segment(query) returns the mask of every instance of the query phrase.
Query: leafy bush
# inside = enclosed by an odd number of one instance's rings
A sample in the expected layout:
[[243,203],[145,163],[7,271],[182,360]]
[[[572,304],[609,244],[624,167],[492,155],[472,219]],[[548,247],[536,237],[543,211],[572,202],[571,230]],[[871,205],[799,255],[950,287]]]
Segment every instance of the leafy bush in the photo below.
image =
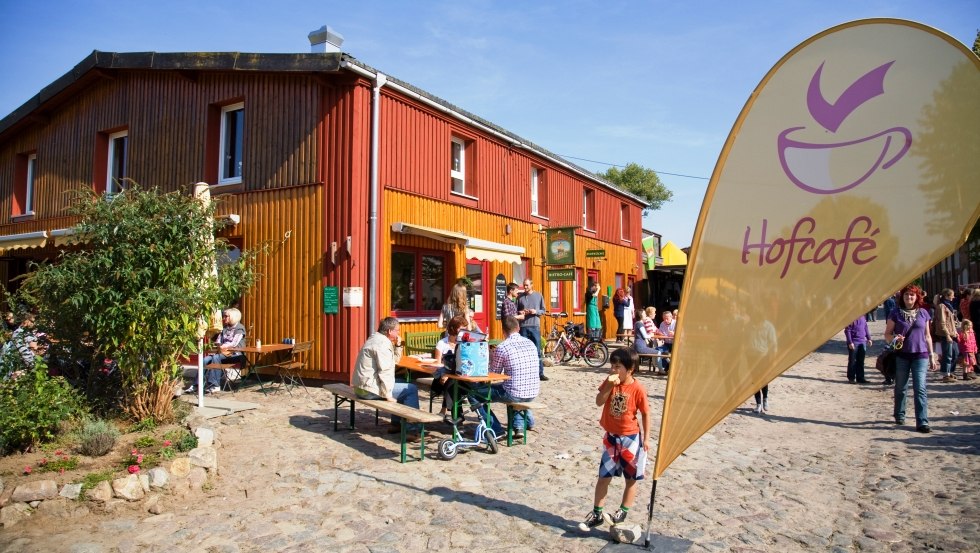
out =
[[49,377],[43,363],[39,362],[33,371],[28,371],[16,378],[0,382],[0,443],[7,449],[24,448],[54,439],[62,422],[82,416],[86,411],[80,395],[62,377]]
[[139,449],[145,449],[156,445],[157,441],[153,436],[145,435],[140,437],[135,441],[134,446]]
[[115,474],[115,470],[110,469],[98,472],[85,475],[82,482],[82,490],[83,492],[93,488],[101,482],[111,480]]
[[62,456],[49,460],[45,457],[39,461],[38,465],[41,472],[63,472],[66,470],[75,470],[78,466],[79,461],[76,456],[60,455]]
[[165,435],[165,439],[172,442],[172,446],[179,452],[187,452],[197,447],[198,443],[198,438],[185,429],[177,429],[169,432]]
[[157,426],[155,418],[151,417],[146,417],[136,422],[129,431],[136,432],[144,432],[154,430]]
[[119,430],[113,425],[104,420],[87,421],[79,432],[78,436],[80,443],[79,448],[80,452],[86,455],[95,457],[105,455],[111,450],[119,436]]

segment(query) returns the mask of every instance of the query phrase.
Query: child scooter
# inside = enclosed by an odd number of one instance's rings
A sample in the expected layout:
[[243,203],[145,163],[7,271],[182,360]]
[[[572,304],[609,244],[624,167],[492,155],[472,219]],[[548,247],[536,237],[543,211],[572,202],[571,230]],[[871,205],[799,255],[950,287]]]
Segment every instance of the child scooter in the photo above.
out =
[[[461,449],[469,448],[484,445],[492,455],[498,453],[497,438],[495,433],[491,428],[487,426],[485,418],[479,415],[479,410],[478,412],[479,423],[475,430],[473,440],[466,440],[461,438],[462,434],[457,430],[457,421],[452,422],[453,430],[452,434],[453,438],[448,438],[440,442],[438,452],[441,459],[448,460],[453,459]],[[484,403],[484,412],[489,413]],[[456,436],[460,437],[457,442]]]

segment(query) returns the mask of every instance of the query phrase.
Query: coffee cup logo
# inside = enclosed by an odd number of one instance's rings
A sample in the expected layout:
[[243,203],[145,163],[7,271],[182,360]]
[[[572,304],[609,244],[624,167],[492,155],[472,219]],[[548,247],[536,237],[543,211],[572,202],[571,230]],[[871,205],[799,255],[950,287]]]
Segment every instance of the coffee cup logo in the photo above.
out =
[[[777,148],[782,168],[787,177],[799,188],[815,194],[834,194],[849,190],[861,184],[878,170],[887,170],[905,156],[912,144],[912,134],[906,127],[893,127],[867,136],[845,137],[833,142],[806,140],[805,126],[795,126],[782,131],[777,138]],[[806,97],[808,111],[817,123],[835,136],[845,120],[867,102],[884,93],[884,79],[894,60],[872,70],[857,79],[832,103],[825,99],[820,88],[820,80],[824,63],[818,67],[810,81]]]

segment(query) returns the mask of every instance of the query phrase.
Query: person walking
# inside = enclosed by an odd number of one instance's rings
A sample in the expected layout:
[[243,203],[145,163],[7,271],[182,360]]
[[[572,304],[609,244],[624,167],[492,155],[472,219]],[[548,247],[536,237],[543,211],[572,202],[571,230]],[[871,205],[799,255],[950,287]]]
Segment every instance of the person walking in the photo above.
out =
[[975,369],[977,362],[976,356],[977,352],[977,345],[972,321],[965,319],[961,324],[961,329],[958,335],[958,343],[960,351],[960,355],[964,370],[963,380],[976,380]]
[[848,354],[847,377],[849,383],[867,383],[865,376],[865,360],[867,348],[872,345],[872,342],[865,317],[858,317],[856,320],[846,327],[844,331],[848,349]]
[[518,296],[517,303],[518,314],[524,318],[519,318],[520,330],[520,335],[526,338],[537,346],[539,381],[546,381],[550,379],[544,374],[541,346],[540,318],[546,312],[542,295],[533,289],[533,283],[531,279],[524,279],[524,293]]
[[935,316],[932,330],[940,353],[940,370],[943,375],[942,382],[946,383],[955,382],[955,365],[959,352],[957,340],[958,331],[956,317],[958,306],[953,303],[954,293],[952,289],[946,288],[941,291],[935,302]]
[[893,343],[897,350],[894,395],[894,418],[897,425],[905,425],[907,389],[911,377],[914,394],[914,405],[916,421],[916,431],[924,433],[931,432],[928,417],[928,404],[926,382],[927,371],[936,369],[937,364],[933,351],[933,342],[930,330],[930,315],[925,307],[922,289],[915,285],[908,285],[901,291],[899,308],[893,311],[888,317],[884,335],[886,342]]

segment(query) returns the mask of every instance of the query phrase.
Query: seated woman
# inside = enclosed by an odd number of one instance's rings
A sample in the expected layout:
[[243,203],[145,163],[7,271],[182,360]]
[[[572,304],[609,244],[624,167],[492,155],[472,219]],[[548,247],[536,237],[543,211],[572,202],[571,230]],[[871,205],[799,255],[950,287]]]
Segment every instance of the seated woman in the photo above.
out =
[[634,347],[635,351],[640,354],[655,354],[660,353],[658,347],[659,341],[655,338],[656,332],[656,326],[653,319],[656,313],[654,307],[648,307],[642,313],[641,317],[634,325],[634,336],[635,334]]
[[[231,308],[223,311],[222,316],[223,329],[214,338],[213,345],[218,348],[218,352],[204,357],[204,365],[223,363],[243,363],[245,359],[244,354],[230,351],[230,348],[244,346],[246,334],[245,328],[241,323],[242,313],[237,309]],[[225,371],[218,369],[211,369],[206,371],[206,380],[204,393],[208,394],[220,391],[222,377]],[[193,384],[184,391],[188,393],[196,393],[196,386]]]
[[[463,315],[458,315],[450,319],[446,327],[447,334],[436,345],[433,353],[436,362],[442,363],[444,354],[454,354],[459,331],[466,328],[468,324],[467,317]],[[431,389],[431,393],[442,394],[443,401],[440,413],[449,424],[449,413],[452,403],[448,385],[447,367],[443,366],[435,372]]]

